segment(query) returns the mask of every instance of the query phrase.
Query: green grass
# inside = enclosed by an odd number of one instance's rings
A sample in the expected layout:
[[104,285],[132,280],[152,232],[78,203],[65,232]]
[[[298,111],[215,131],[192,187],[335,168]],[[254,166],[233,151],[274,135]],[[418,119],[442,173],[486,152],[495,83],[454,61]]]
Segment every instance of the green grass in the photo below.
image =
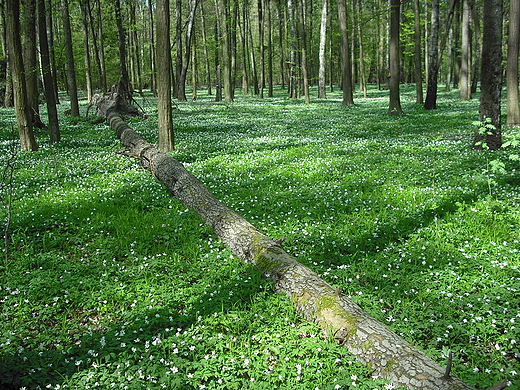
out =
[[[478,99],[460,102],[456,91],[439,96],[438,110],[426,111],[414,103],[412,88],[403,86],[402,104],[405,114],[398,118],[387,115],[387,93],[371,89],[367,100],[357,97],[355,107],[341,107],[339,92],[305,106],[301,100],[286,99],[284,90],[276,89],[276,97],[262,100],[238,94],[234,104],[216,103],[200,90],[197,101],[177,104],[174,114],[177,148],[173,154],[219,198],[272,238],[285,237],[284,248],[342,290],[370,313],[443,365],[450,350],[453,354],[453,373],[469,384],[484,390],[505,377],[519,387],[520,257],[520,184],[518,164],[507,160],[507,151],[479,152],[469,149],[478,111]],[[107,124],[61,117],[62,143],[50,146],[45,131],[37,130],[39,152],[17,154],[7,262],[2,259],[0,282],[0,386],[36,388],[323,389],[389,389],[393,386],[373,377],[342,348],[321,339],[319,328],[298,318],[286,297],[272,293],[272,284],[232,256],[193,212],[186,209],[133,160],[114,153],[121,149]],[[149,119],[130,119],[129,124],[151,142],[157,141],[155,100],[151,96],[138,102],[150,113]],[[0,109],[0,165],[3,169],[12,140],[13,110]],[[486,171],[486,161],[498,158],[505,162],[507,173],[498,175]],[[0,210],[0,226],[3,232],[8,215],[4,206]],[[7,186],[5,182],[0,190],[5,199]]]

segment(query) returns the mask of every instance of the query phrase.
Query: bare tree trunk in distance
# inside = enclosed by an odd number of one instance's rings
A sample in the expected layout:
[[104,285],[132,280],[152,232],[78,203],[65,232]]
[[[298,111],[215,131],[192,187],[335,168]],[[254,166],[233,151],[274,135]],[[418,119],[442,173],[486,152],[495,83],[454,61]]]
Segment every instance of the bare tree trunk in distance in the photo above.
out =
[[482,59],[482,67],[481,74],[487,76],[482,78],[481,83],[481,92],[479,113],[480,121],[484,122],[486,118],[491,118],[491,124],[496,128],[490,131],[489,135],[479,134],[478,129],[475,132],[473,143],[473,148],[478,149],[483,149],[482,141],[491,150],[496,150],[500,148],[502,144],[501,129],[501,105],[502,75],[502,33],[503,11],[503,4],[502,0],[484,0],[483,17],[483,36]]
[[437,89],[438,61],[438,47],[439,25],[439,0],[432,0],[431,19],[431,30],[429,46],[428,71],[427,90],[426,99],[424,103],[424,108],[430,110],[436,109]]
[[157,97],[156,69],[156,57],[155,50],[156,52],[155,37],[155,25],[154,21],[153,12],[152,0],[148,0],[148,5],[150,25],[150,37],[151,41],[149,57],[150,61],[150,88],[153,95]]
[[204,2],[202,1],[200,6],[201,18],[202,27],[201,31],[203,43],[203,47],[205,60],[206,74],[207,79],[206,79],[208,91],[208,95],[212,95],[212,91],[211,70],[210,61],[208,47],[208,41],[206,35],[206,22],[204,6]]
[[415,73],[416,95],[416,103],[421,105],[424,103],[423,96],[422,76],[421,35],[420,5],[419,0],[414,0],[414,27],[415,29],[414,34],[415,46],[414,59]]
[[72,42],[72,36],[70,20],[68,0],[61,0],[63,24],[63,33],[64,37],[67,71],[67,79],[68,91],[71,107],[71,116],[80,116],[77,89],[76,75]]
[[470,79],[470,55],[471,51],[470,28],[470,11],[469,0],[463,0],[463,6],[462,21],[461,25],[462,29],[461,54],[461,68],[460,91],[460,100],[470,100],[471,96]]
[[86,79],[87,95],[88,101],[91,101],[93,93],[92,78],[91,65],[90,50],[88,24],[88,10],[90,7],[89,0],[80,0],[80,5],[82,17],[82,26],[84,49],[85,73]]
[[259,56],[260,56],[259,60],[260,64],[259,65],[260,69],[259,90],[259,97],[263,100],[263,91],[265,87],[265,68],[264,37],[265,23],[264,19],[263,0],[257,0],[258,5],[259,41]]
[[267,73],[268,73],[267,77],[268,81],[268,97],[274,97],[273,76],[273,58],[272,35],[272,21],[271,4],[271,0],[265,0],[265,6],[267,18],[267,62],[268,68]]
[[169,152],[173,151],[175,146],[172,114],[171,97],[171,62],[170,39],[169,35],[170,31],[170,19],[169,0],[157,0],[156,19],[157,28],[156,31],[156,39],[157,47],[156,51],[157,79],[158,105],[158,149],[164,152]]
[[303,80],[303,90],[305,98],[305,103],[310,104],[309,85],[308,67],[307,54],[307,44],[306,21],[307,18],[306,13],[306,0],[301,0],[299,5],[300,11],[299,13],[300,17],[300,22],[301,50],[301,64]]
[[39,39],[41,60],[44,88],[49,124],[50,143],[55,143],[60,142],[61,138],[60,133],[54,87],[54,82],[52,74],[47,33],[46,18],[45,0],[37,0],[38,16]]
[[6,0],[6,17],[7,39],[13,86],[15,108],[20,140],[21,149],[27,151],[36,151],[38,147],[34,136],[32,122],[32,117],[28,103],[25,81],[23,61],[21,39],[19,0]]
[[355,7],[357,15],[357,20],[356,22],[357,26],[359,49],[359,74],[360,76],[359,81],[360,89],[363,93],[363,97],[367,99],[367,86],[365,73],[364,52],[363,42],[362,23],[361,0],[357,0],[353,6]]
[[403,113],[400,101],[400,59],[399,55],[400,35],[400,10],[401,0],[390,0],[390,30],[389,53],[389,64],[390,70],[389,93],[390,97],[388,114],[399,116]]
[[342,86],[343,96],[342,105],[354,105],[353,96],[353,91],[351,70],[348,35],[347,24],[347,17],[345,0],[338,0],[338,14],[341,36],[341,52]]
[[519,86],[518,73],[518,63],[520,39],[520,0],[510,0],[509,23],[509,34],[508,41],[507,64],[507,126],[512,127],[516,127],[520,126]]
[[[446,43],[448,34],[443,34],[440,44],[440,50],[439,47],[439,31],[440,27],[439,22],[439,0],[432,0],[431,23],[431,34],[428,59],[428,68],[427,91],[426,99],[424,104],[424,108],[430,110],[436,109],[437,91],[437,82],[439,67],[439,63],[443,53]],[[459,0],[452,0],[452,4],[447,18],[445,31],[449,31],[453,19],[453,15]]]
[[98,22],[98,26],[99,46],[99,54],[101,66],[100,70],[101,74],[100,76],[102,80],[102,88],[105,92],[108,88],[106,74],[106,67],[104,51],[104,43],[102,23],[103,17],[102,19],[102,14],[100,2],[101,0],[96,0],[96,6]]
[[327,29],[327,23],[328,13],[327,8],[328,4],[328,0],[322,0],[322,8],[320,28],[319,60],[318,85],[318,98],[325,99],[326,97],[325,85],[326,81],[326,71],[325,73],[326,66],[325,57],[326,41],[327,37],[326,33]]

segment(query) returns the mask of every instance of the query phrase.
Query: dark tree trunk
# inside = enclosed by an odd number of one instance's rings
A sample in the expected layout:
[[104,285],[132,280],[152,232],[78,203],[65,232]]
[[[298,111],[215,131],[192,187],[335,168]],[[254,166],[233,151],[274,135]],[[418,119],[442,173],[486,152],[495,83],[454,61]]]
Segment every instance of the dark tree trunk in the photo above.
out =
[[469,390],[473,388],[446,373],[445,369],[389,329],[382,323],[372,317],[346,296],[322,280],[314,271],[298,262],[283,250],[279,242],[273,240],[263,234],[247,221],[216,198],[192,175],[186,170],[182,164],[167,154],[160,152],[129,127],[114,110],[109,110],[107,119],[126,149],[125,154],[139,159],[142,165],[164,184],[171,194],[182,201],[184,205],[194,210],[236,256],[255,267],[262,274],[273,279],[276,291],[288,295],[298,311],[305,319],[318,323],[326,336],[346,347],[352,355],[371,368],[374,376],[389,379],[396,385],[410,389],[433,390]]
[[502,0],[484,0],[483,19],[483,36],[482,59],[482,67],[481,74],[487,76],[482,78],[481,83],[481,91],[479,115],[481,122],[485,122],[486,118],[490,118],[494,129],[489,129],[489,134],[482,134],[477,130],[474,136],[473,147],[477,149],[488,148],[491,150],[496,150],[500,148],[502,144],[501,129],[501,105],[502,75],[502,35],[503,5]]
[[49,124],[50,143],[55,143],[59,142],[61,138],[60,134],[54,87],[55,84],[53,79],[50,59],[46,21],[46,17],[45,0],[38,0],[38,17],[39,39],[41,60],[44,88]]
[[130,82],[127,64],[126,36],[126,32],[123,25],[123,18],[120,0],[115,0],[115,16],[117,28],[118,36],[119,59],[121,74],[120,72],[121,81],[120,85],[122,86],[123,92],[127,99],[130,100],[132,96],[133,89]]
[[388,114],[399,116],[403,113],[400,100],[400,59],[399,55],[400,35],[400,12],[401,0],[390,0],[390,30],[389,53],[390,81],[389,79],[390,98]]
[[70,112],[72,116],[80,116],[77,89],[76,75],[74,57],[71,27],[70,24],[70,20],[68,0],[61,0],[63,23],[63,30],[65,45],[65,49],[67,69],[67,80],[68,92],[70,100],[71,108]]
[[[429,49],[428,69],[427,92],[424,108],[430,110],[436,109],[437,91],[439,63],[446,45],[448,34],[444,34],[441,41],[439,51],[439,31],[440,27],[439,22],[439,0],[432,0],[432,17],[431,33]],[[453,18],[454,12],[459,0],[453,0],[446,23],[445,31],[449,31]]]
[[39,114],[39,102],[38,79],[37,49],[36,28],[36,0],[22,0],[23,9],[22,14],[23,24],[22,28],[23,32],[23,56],[28,102],[33,119],[33,127],[43,127]]
[[341,38],[341,65],[342,73],[341,82],[343,94],[343,98],[342,105],[354,105],[353,96],[353,92],[351,68],[350,60],[349,47],[347,24],[347,17],[345,0],[338,0],[338,17],[340,26]]

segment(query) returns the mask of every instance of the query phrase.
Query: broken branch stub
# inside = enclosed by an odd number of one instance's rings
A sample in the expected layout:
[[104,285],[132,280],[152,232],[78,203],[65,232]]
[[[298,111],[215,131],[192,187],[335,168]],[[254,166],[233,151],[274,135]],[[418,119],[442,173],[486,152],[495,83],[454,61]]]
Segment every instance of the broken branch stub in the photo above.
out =
[[163,183],[173,196],[179,199],[185,206],[193,209],[236,256],[245,262],[252,264],[262,273],[273,279],[276,291],[285,293],[291,300],[299,314],[307,320],[318,323],[326,336],[330,337],[347,348],[349,352],[373,371],[373,375],[390,380],[393,384],[411,389],[434,390],[450,390],[473,389],[469,385],[450,375],[446,378],[446,370],[434,361],[363,310],[354,302],[320,278],[318,274],[300,263],[282,249],[280,244],[266,236],[246,220],[228,207],[215,197],[179,162],[167,154],[161,152],[145,140],[125,123],[114,109],[108,109],[107,119],[121,141],[128,150],[128,154],[139,159],[143,165],[159,180]]

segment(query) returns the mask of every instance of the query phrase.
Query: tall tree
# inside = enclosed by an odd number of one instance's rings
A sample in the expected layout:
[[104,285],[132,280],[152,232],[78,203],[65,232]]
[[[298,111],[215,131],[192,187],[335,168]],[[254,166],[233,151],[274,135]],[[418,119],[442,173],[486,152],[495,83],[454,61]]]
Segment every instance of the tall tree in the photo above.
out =
[[351,69],[349,47],[349,43],[347,25],[347,16],[345,0],[338,0],[338,18],[340,27],[341,39],[341,81],[343,96],[342,105],[354,105],[353,96],[352,76]]
[[461,28],[462,28],[461,54],[460,93],[461,100],[468,100],[471,98],[470,77],[470,55],[471,51],[470,28],[470,9],[469,0],[462,0],[463,7]]
[[156,67],[155,44],[155,27],[153,13],[153,9],[152,0],[148,0],[148,4],[150,25],[150,51],[149,55],[150,61],[150,88],[153,95],[156,96],[157,92],[156,75]]
[[367,86],[365,72],[365,53],[364,53],[362,20],[362,15],[361,0],[357,0],[354,5],[356,10],[357,20],[356,22],[357,26],[358,38],[359,60],[359,90],[363,92],[363,97],[366,98],[367,96]]
[[414,49],[414,64],[416,91],[416,103],[421,105],[424,103],[423,98],[422,73],[422,65],[421,42],[421,30],[420,5],[419,0],[414,0],[414,38],[415,42]]
[[268,94],[269,98],[274,96],[273,77],[273,56],[272,33],[272,21],[271,4],[271,0],[265,0],[266,15],[267,19],[266,18],[267,26],[267,65],[268,67],[267,72]]
[[507,56],[507,126],[516,127],[520,126],[519,86],[518,73],[518,63],[520,39],[520,0],[510,0],[509,23],[508,49]]
[[114,0],[115,10],[115,16],[117,28],[118,42],[119,53],[120,75],[120,85],[123,89],[122,93],[125,99],[130,99],[132,94],[132,87],[130,81],[127,64],[126,34],[126,31],[123,24],[123,18],[121,5],[120,0]]
[[6,61],[5,77],[6,81],[5,88],[5,94],[3,98],[3,102],[5,107],[12,107],[14,103],[13,104],[12,88],[12,84],[8,51],[7,46],[6,11],[5,6],[6,8],[5,0],[0,0],[0,39],[2,50],[3,57]]
[[38,147],[34,136],[30,109],[27,98],[22,51],[21,37],[19,0],[6,0],[6,20],[8,49],[12,75],[15,108],[21,146],[21,150],[36,151]]
[[171,69],[170,32],[170,13],[169,0],[157,0],[156,19],[157,28],[156,31],[156,41],[157,45],[156,52],[158,104],[158,147],[161,151],[166,152],[173,151],[175,146],[172,114],[171,97]]
[[439,0],[432,0],[431,19],[431,29],[430,40],[428,50],[428,69],[427,90],[426,99],[424,103],[424,108],[429,110],[436,109],[437,90],[438,48],[438,42],[440,25],[439,12],[440,12],[439,5]]
[[89,31],[89,17],[88,10],[90,7],[89,0],[80,0],[80,6],[82,18],[82,27],[84,50],[85,74],[86,79],[87,95],[88,101],[92,101],[93,89],[92,80],[91,61],[90,54]]
[[101,7],[100,0],[95,0],[96,6],[96,12],[97,16],[98,26],[97,31],[98,29],[99,48],[98,48],[100,63],[100,68],[101,88],[106,91],[108,87],[107,83],[106,68],[104,44],[104,40],[103,23],[102,24],[103,17]]
[[259,97],[263,99],[263,91],[265,87],[265,58],[264,47],[265,49],[264,40],[265,21],[264,18],[264,7],[263,0],[257,0],[258,7],[259,39],[259,60],[260,64],[259,65],[260,69],[259,92]]
[[53,143],[59,142],[61,138],[60,133],[56,103],[54,87],[55,84],[53,78],[49,50],[46,21],[46,17],[45,0],[38,0],[37,8],[38,10],[38,15],[39,43],[43,80],[49,125],[48,124],[50,138],[50,142]]
[[71,105],[70,112],[72,116],[80,116],[79,107],[77,88],[76,75],[71,28],[70,21],[69,7],[68,0],[61,0],[63,24],[63,31],[65,48],[67,71],[67,79],[68,93]]
[[[181,101],[187,101],[185,89],[187,73],[189,67],[192,47],[195,15],[198,2],[197,0],[190,0],[189,5],[189,15],[186,24],[186,32],[184,46],[182,43],[182,24],[177,23],[176,41],[177,49],[177,64],[176,87],[175,87],[177,99]],[[181,20],[181,14],[179,9],[180,5],[180,1],[178,0],[177,5],[178,19]]]
[[390,92],[389,109],[389,114],[398,116],[402,114],[402,110],[400,100],[400,58],[399,54],[400,38],[400,16],[401,0],[390,0],[390,30],[389,53],[389,63],[390,73],[389,88]]
[[307,42],[306,21],[307,17],[306,4],[306,0],[300,0],[300,13],[300,31],[301,53],[301,65],[303,81],[303,91],[305,99],[305,103],[308,104],[310,103],[309,87],[309,82],[307,54]]
[[326,98],[325,85],[326,81],[325,77],[326,63],[325,53],[327,36],[327,25],[328,13],[327,8],[328,4],[328,0],[322,0],[322,7],[320,29],[319,59],[318,86],[318,97],[322,99]]
[[33,119],[33,125],[40,122],[39,115],[39,102],[38,79],[37,49],[36,28],[36,0],[22,0],[23,38],[23,56],[28,102]]
[[473,147],[477,149],[481,149],[485,147],[491,150],[496,150],[500,148],[502,144],[501,129],[501,103],[502,77],[502,44],[503,0],[484,0],[483,17],[483,35],[482,58],[482,65],[481,74],[487,76],[482,78],[481,83],[481,92],[479,114],[481,122],[485,122],[489,118],[494,129],[487,129],[486,134],[480,133],[478,129],[475,132],[473,143]]
[[233,48],[231,44],[232,36],[233,33],[230,28],[231,18],[231,12],[235,10],[231,5],[229,0],[216,0],[217,7],[219,18],[219,29],[222,54],[222,80],[224,92],[224,99],[226,103],[231,103],[234,99],[234,86],[232,80],[232,75],[233,71],[232,66]]
[[[432,0],[431,21],[431,29],[430,44],[428,48],[428,62],[427,93],[424,108],[429,110],[436,109],[437,91],[437,82],[440,60],[446,44],[447,38],[449,34],[444,34],[442,37],[439,49],[439,32],[440,28],[439,15],[439,0]],[[447,18],[445,31],[448,32],[450,30],[454,12],[459,1],[460,0],[452,0],[452,4]]]

